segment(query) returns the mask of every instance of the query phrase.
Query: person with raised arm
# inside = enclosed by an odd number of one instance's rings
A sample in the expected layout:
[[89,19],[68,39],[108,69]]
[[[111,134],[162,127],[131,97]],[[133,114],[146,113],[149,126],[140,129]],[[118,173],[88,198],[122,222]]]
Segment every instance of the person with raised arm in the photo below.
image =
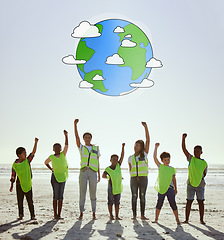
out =
[[[45,161],[45,165],[52,171],[51,179],[51,183],[53,190],[53,201],[54,219],[58,219],[56,220],[62,219],[61,214],[63,202],[64,190],[66,182],[68,178],[68,165],[66,157],[67,152],[68,148],[68,133],[65,129],[64,131],[65,139],[65,145],[63,151],[60,143],[54,143],[53,148],[54,154],[50,155]],[[50,161],[52,166],[49,165]]]
[[119,207],[120,203],[121,193],[123,189],[122,182],[122,178],[121,169],[120,167],[123,161],[124,155],[124,151],[125,143],[122,144],[122,149],[120,159],[119,159],[118,155],[115,154],[111,155],[111,160],[110,158],[111,165],[106,168],[104,172],[102,177],[105,178],[109,177],[108,186],[108,209],[110,216],[110,220],[114,220],[114,217],[112,211],[113,203],[115,206],[115,219],[118,220],[122,220],[119,216]]
[[99,146],[92,145],[91,142],[92,138],[92,134],[88,132],[84,133],[83,135],[84,145],[81,144],[78,132],[77,125],[79,121],[79,119],[75,119],[74,123],[74,127],[76,142],[77,147],[79,148],[80,156],[81,156],[79,182],[79,195],[80,193],[79,201],[80,215],[78,219],[81,220],[83,219],[83,214],[85,210],[84,206],[85,206],[86,193],[87,189],[87,183],[89,183],[89,193],[91,202],[92,210],[92,219],[96,221],[96,196],[97,184],[100,180],[99,159],[100,155]]
[[148,156],[150,140],[148,128],[146,122],[142,122],[142,124],[145,130],[146,141],[145,144],[143,140],[139,140],[135,142],[134,149],[134,154],[130,156],[128,160],[130,176],[131,178],[130,183],[131,187],[132,199],[132,208],[133,216],[132,220],[136,220],[137,214],[137,202],[138,194],[139,192],[140,203],[141,215],[141,219],[145,220],[149,220],[145,216],[145,208],[146,202],[145,198],[148,182],[148,163],[147,156]]
[[27,158],[26,148],[22,147],[18,147],[16,150],[16,154],[18,158],[19,159],[16,159],[12,166],[12,172],[10,182],[11,180],[10,192],[12,192],[14,183],[16,180],[16,187],[17,201],[19,213],[19,220],[22,220],[24,216],[23,201],[25,195],[27,201],[31,218],[31,220],[36,220],[33,201],[32,183],[32,179],[31,162],[33,159],[37,149],[38,138],[35,138],[35,141],[33,149]]
[[181,224],[180,223],[178,216],[178,212],[176,203],[175,198],[176,193],[177,195],[177,187],[175,174],[176,172],[175,168],[174,168],[169,165],[170,163],[170,153],[166,152],[161,153],[160,157],[162,162],[162,165],[157,158],[157,150],[160,144],[156,142],[155,146],[154,155],[154,161],[157,166],[159,170],[158,177],[155,186],[155,188],[158,193],[158,198],[156,207],[155,220],[153,223],[157,223],[161,209],[162,208],[165,197],[167,196],[170,206],[172,209],[176,219],[177,224]]
[[186,143],[185,143],[187,135],[185,132],[182,136],[182,149],[189,163],[188,168],[188,177],[189,175],[187,182],[187,200],[185,214],[185,221],[182,223],[188,223],[189,221],[189,217],[191,209],[191,206],[193,202],[195,194],[196,194],[197,199],[199,206],[200,223],[205,225],[204,218],[204,202],[205,198],[204,197],[205,181],[204,179],[207,173],[207,162],[203,159],[201,159],[202,149],[201,145],[196,145],[194,148],[194,156],[190,154],[186,148]]

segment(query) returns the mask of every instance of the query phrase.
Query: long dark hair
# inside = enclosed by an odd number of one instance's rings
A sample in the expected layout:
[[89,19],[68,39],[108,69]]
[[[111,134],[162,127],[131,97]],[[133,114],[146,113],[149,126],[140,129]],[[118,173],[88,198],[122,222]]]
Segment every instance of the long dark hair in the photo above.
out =
[[141,148],[140,153],[140,157],[143,158],[144,158],[145,154],[144,156],[145,146],[145,144],[143,140],[138,140],[134,143],[136,144],[140,144]]

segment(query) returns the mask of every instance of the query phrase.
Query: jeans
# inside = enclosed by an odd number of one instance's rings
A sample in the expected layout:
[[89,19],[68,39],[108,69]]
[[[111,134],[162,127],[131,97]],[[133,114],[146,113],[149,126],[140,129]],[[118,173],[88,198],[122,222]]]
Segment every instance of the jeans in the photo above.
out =
[[112,185],[110,184],[108,184],[108,205],[114,205],[112,204],[118,205],[120,204],[120,200],[121,194],[118,194],[114,195],[112,191]]
[[204,189],[206,188],[202,187],[198,186],[199,187],[194,187],[190,184],[188,184],[187,187],[187,200],[194,200],[195,192],[196,194],[197,200],[202,200],[202,201],[206,200],[204,198]]
[[51,181],[51,182],[53,190],[53,200],[61,200],[62,202],[63,198],[65,185],[66,182],[59,183],[56,179],[53,173],[52,172]]
[[25,193],[22,189],[20,184],[18,185],[16,185],[17,200],[18,204],[19,216],[22,217],[24,216],[24,212],[23,205],[24,196],[25,194],[28,205],[31,217],[35,217],[33,201],[32,197],[33,199],[32,188],[29,192]]
[[131,183],[132,201],[132,207],[133,215],[135,216],[137,215],[137,211],[136,210],[137,206],[138,190],[139,190],[140,203],[141,215],[142,216],[144,216],[145,210],[145,199],[146,191],[148,183],[148,178],[147,176],[143,176],[137,177],[137,176],[135,177],[131,177]]
[[158,198],[156,208],[160,210],[162,208],[165,197],[166,196],[167,196],[170,206],[171,207],[173,211],[177,210],[177,207],[175,199],[175,195],[174,188],[169,188],[165,194],[162,194],[158,193]]
[[96,198],[97,180],[97,172],[93,171],[92,169],[88,167],[85,167],[81,169],[80,168],[79,183],[80,197],[79,202],[80,212],[84,212],[85,210],[84,208],[86,196],[87,186],[87,182],[89,182],[89,192],[91,203],[92,208],[92,212],[96,212]]

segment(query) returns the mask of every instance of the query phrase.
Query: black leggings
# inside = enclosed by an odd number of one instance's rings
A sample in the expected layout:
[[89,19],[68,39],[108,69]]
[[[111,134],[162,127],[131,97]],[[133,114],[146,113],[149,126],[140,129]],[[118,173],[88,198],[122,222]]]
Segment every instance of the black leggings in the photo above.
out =
[[28,205],[31,217],[35,217],[33,201],[33,199],[32,188],[29,192],[25,193],[22,189],[20,184],[18,185],[16,185],[17,200],[18,204],[19,216],[22,217],[24,216],[23,204],[24,196],[25,194],[26,198]]

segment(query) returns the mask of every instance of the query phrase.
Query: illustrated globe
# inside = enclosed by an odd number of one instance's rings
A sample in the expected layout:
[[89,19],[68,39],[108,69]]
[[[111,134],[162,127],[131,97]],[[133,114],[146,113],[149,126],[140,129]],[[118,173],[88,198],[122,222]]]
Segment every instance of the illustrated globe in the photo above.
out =
[[152,47],[149,40],[143,31],[138,27],[132,23],[124,20],[116,19],[109,19],[97,23],[94,25],[98,28],[101,35],[97,37],[81,38],[76,49],[76,59],[85,60],[86,64],[78,64],[77,68],[82,79],[92,84],[92,89],[99,93],[110,96],[118,96],[127,94],[137,89],[136,87],[133,87],[129,84],[136,83],[141,83],[143,79],[149,76],[151,68],[146,68],[146,64],[153,56]]

